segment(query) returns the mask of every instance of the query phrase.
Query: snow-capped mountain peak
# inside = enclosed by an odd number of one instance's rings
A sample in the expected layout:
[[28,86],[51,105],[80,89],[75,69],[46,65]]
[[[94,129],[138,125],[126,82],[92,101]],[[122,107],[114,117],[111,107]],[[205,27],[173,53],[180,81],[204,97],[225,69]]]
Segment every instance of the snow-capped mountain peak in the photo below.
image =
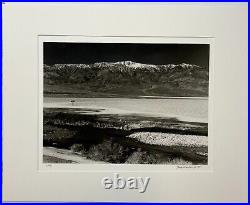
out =
[[[169,64],[161,65],[147,64],[130,61],[119,61],[117,62],[98,62],[91,64],[57,64],[53,65],[54,69],[69,69],[73,68],[78,69],[87,69],[93,67],[95,67],[102,70],[102,69],[115,70],[127,71],[127,69],[131,70],[131,71],[135,70],[139,70],[158,71],[164,71],[179,69],[199,69],[203,68],[197,65],[184,63],[178,64]],[[44,69],[46,69],[50,68],[50,66],[44,65]]]

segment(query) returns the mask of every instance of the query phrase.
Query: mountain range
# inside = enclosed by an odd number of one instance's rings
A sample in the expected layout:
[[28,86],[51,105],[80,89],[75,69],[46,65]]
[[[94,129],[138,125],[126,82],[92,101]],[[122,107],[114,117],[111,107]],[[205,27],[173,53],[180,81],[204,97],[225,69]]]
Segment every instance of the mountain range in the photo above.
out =
[[155,65],[151,64],[145,64],[129,61],[121,61],[119,62],[101,62],[90,64],[64,64],[44,65],[44,95],[54,96],[55,95],[59,95],[81,97],[127,97],[150,96],[179,97],[208,97],[209,69],[196,65],[188,64],[184,63],[180,64]]

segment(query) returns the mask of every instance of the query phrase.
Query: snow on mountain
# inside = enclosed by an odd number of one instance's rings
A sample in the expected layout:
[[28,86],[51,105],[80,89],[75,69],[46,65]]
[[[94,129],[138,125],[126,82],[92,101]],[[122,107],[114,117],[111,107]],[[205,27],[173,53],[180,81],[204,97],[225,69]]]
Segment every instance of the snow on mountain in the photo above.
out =
[[146,64],[129,61],[120,61],[118,62],[101,62],[90,64],[66,64],[44,65],[44,78],[45,92],[51,93],[52,92],[65,93],[77,92],[84,96],[93,95],[94,96],[96,92],[111,95],[115,94],[124,95],[132,95],[153,96],[157,95],[168,96],[208,96],[208,84],[209,72],[208,68],[198,66],[185,63],[177,64],[158,65]]
[[[131,61],[119,61],[117,62],[98,62],[91,64],[56,64],[53,66],[52,67],[60,70],[61,69],[65,69],[69,68],[69,69],[73,67],[77,69],[82,69],[89,68],[93,67],[103,69],[114,69],[121,70],[134,69],[132,70],[140,69],[152,71],[172,70],[173,69],[177,68],[190,69],[201,69],[202,67],[195,65],[185,63],[177,64],[156,65],[152,64],[147,64],[139,63]],[[44,69],[49,69],[50,67],[51,66],[44,65]]]

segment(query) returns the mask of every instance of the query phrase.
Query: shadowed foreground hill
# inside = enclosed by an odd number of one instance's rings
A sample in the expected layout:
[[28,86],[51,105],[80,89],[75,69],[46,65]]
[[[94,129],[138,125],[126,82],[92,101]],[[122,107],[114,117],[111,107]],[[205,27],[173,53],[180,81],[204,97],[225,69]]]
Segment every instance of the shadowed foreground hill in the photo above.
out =
[[[70,149],[76,152],[80,152],[82,156],[92,160],[111,163],[150,164],[163,164],[170,163],[175,164],[179,163],[182,164],[188,162],[192,164],[207,164],[208,154],[208,123],[187,122],[181,121],[175,118],[167,118],[153,117],[141,115],[108,115],[110,114],[91,115],[80,113],[78,109],[52,108],[44,109],[43,145],[46,147],[53,147],[66,149]],[[66,163],[56,159],[51,159],[60,163]],[[181,159],[186,161],[173,162],[173,160],[179,160]]]
[[125,97],[148,96],[183,97],[208,97],[208,85],[209,73],[208,68],[204,68],[196,65],[184,64],[184,63],[176,65],[172,64],[164,65],[153,65],[137,63],[129,61],[124,61],[122,62],[110,63],[106,62],[90,64],[66,64],[44,65],[44,94],[50,96],[59,95],[66,95],[78,97]]

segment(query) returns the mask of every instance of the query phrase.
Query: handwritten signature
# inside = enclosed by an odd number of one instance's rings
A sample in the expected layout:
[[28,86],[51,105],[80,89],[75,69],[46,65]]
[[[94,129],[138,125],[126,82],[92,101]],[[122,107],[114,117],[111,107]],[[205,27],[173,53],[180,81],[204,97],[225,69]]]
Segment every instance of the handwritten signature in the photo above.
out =
[[195,169],[200,168],[203,166],[199,165],[179,165],[175,168],[180,169]]

